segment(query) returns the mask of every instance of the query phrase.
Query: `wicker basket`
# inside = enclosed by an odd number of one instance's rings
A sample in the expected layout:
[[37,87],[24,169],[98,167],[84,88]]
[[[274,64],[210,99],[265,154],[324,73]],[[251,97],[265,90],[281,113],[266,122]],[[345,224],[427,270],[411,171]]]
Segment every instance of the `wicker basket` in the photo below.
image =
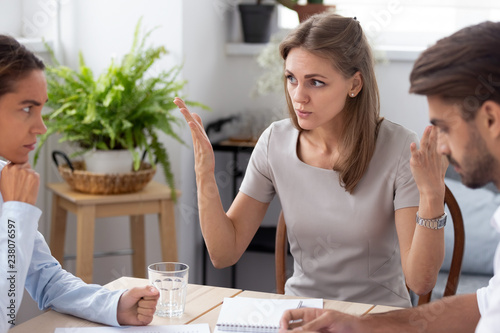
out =
[[94,194],[118,194],[136,192],[142,190],[152,179],[156,171],[149,163],[142,162],[139,170],[126,173],[114,174],[102,174],[89,172],[85,170],[83,161],[72,161],[71,163],[75,171],[72,171],[68,164],[59,165],[58,170],[64,180],[68,183],[70,187],[77,191]]

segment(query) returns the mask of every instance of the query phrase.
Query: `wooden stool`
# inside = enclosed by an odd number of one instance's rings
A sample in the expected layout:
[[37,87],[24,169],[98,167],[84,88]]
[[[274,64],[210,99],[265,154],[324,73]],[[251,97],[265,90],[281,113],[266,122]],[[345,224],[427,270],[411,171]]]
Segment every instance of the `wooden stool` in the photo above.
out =
[[146,277],[145,246],[144,214],[150,214],[157,213],[159,218],[159,227],[163,261],[178,261],[174,208],[174,204],[171,198],[170,187],[154,182],[149,183],[142,191],[133,193],[112,195],[99,195],[77,192],[71,189],[67,183],[50,183],[46,185],[53,193],[50,239],[50,247],[52,254],[62,265],[63,262],[67,215],[68,210],[77,215],[76,275],[87,283],[92,283],[94,247],[95,218],[130,215],[130,225],[133,271],[134,276],[142,278]]

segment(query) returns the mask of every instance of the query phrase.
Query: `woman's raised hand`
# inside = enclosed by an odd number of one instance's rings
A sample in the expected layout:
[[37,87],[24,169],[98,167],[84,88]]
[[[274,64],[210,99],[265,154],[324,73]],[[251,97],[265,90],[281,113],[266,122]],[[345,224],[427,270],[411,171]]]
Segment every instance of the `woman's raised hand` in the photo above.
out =
[[416,144],[412,143],[410,147],[411,153],[411,157],[410,164],[412,173],[421,195],[423,194],[427,195],[438,194],[444,198],[444,176],[449,163],[445,156],[437,152],[437,128],[433,126],[428,126],[425,130],[420,142],[420,148],[417,148]]
[[201,118],[196,113],[190,113],[182,99],[175,97],[174,102],[179,108],[190,128],[193,142],[195,161],[195,170],[197,178],[207,173],[214,174],[215,164],[215,160],[212,146],[203,126]]

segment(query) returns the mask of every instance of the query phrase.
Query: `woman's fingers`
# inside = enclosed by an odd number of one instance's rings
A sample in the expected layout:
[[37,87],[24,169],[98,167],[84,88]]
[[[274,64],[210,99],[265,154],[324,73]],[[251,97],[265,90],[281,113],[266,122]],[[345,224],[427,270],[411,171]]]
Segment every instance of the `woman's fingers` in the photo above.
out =
[[197,114],[189,112],[183,100],[177,97],[174,99],[174,103],[178,106],[180,111],[184,117],[186,121],[190,127],[193,141],[198,140],[205,139],[209,140],[204,129],[201,118]]
[[193,113],[192,115],[187,108],[179,108],[180,112],[181,112],[185,119],[188,124],[190,123],[194,123],[196,122],[193,117]]
[[177,97],[174,100],[174,104],[176,104],[184,117],[188,124],[191,122],[195,122],[195,121],[192,115],[188,109],[184,101],[181,99]]
[[212,172],[215,164],[214,155],[211,143],[205,130],[200,116],[195,113],[189,112],[183,100],[175,97],[174,102],[179,108],[190,128],[193,144],[195,159],[195,169],[197,173],[204,173],[208,170]]
[[209,141],[208,135],[206,133],[201,119],[198,114],[194,113],[191,113],[191,116],[193,120],[191,125],[191,128],[195,127],[197,131],[201,136],[202,137]]
[[185,108],[187,109],[185,102],[180,98],[179,97],[175,97],[174,100],[174,104],[175,104],[180,108]]
[[185,119],[188,123],[193,122],[197,124],[202,128],[203,128],[203,126],[201,118],[195,113],[191,113],[185,104],[185,102],[181,99],[177,97],[174,99],[174,103],[178,106],[180,111],[183,115]]
[[204,128],[201,117],[197,114],[195,113],[193,113],[191,114],[193,118],[201,127],[201,128],[205,129]]

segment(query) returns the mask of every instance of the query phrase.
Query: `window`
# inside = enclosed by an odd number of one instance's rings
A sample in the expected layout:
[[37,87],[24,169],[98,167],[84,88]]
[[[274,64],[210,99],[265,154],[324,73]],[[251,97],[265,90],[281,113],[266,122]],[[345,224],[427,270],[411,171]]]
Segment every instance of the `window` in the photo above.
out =
[[[500,0],[442,0],[438,1],[432,0],[325,0],[325,4],[335,4],[337,13],[344,16],[357,17],[364,29],[366,34],[376,46],[388,48],[425,48],[439,39],[452,33],[466,26],[476,24],[486,20],[495,21],[500,21]],[[295,12],[279,5],[279,25],[283,28],[292,28],[298,25],[298,19]]]

